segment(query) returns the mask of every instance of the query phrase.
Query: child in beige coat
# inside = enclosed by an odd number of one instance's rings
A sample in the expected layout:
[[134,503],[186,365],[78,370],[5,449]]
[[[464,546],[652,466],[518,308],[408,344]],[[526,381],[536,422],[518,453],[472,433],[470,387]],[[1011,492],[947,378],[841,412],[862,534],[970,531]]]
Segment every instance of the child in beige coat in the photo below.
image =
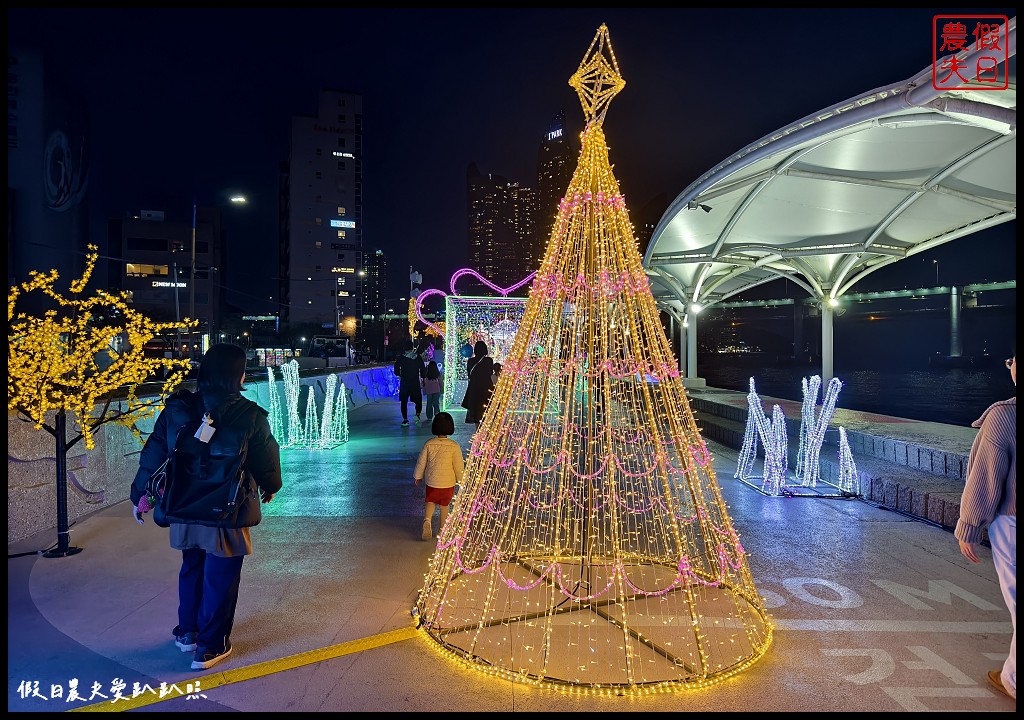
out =
[[455,427],[453,417],[448,412],[441,412],[434,416],[431,429],[434,437],[426,442],[419,456],[414,472],[414,482],[417,486],[422,480],[426,483],[425,510],[421,538],[428,541],[433,538],[432,523],[436,505],[440,509],[439,534],[448,516],[449,505],[454,494],[455,486],[463,480],[464,460],[461,448],[450,436],[454,434]]

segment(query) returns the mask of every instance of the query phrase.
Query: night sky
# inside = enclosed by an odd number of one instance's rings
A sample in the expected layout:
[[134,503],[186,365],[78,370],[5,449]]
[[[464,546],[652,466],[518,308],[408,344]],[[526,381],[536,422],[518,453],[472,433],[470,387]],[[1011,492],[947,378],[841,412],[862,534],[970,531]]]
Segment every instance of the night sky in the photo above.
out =
[[[633,213],[662,192],[671,201],[700,175],[746,145],[796,119],[885,84],[909,78],[931,64],[933,14],[1015,14],[1014,9],[692,9],[688,10],[618,9],[299,9],[9,9],[9,47],[42,49],[56,79],[86,99],[92,122],[91,231],[103,238],[106,218],[130,210],[163,209],[170,220],[190,221],[192,200],[213,206],[237,191],[250,197],[249,208],[224,211],[230,240],[227,278],[231,302],[248,311],[269,311],[277,282],[265,269],[276,252],[279,165],[287,158],[291,116],[315,114],[320,88],[363,93],[364,250],[384,249],[390,264],[388,296],[407,295],[409,266],[423,273],[423,287],[447,290],[450,274],[466,263],[466,171],[468,164],[535,188],[538,146],[557,112],[564,108],[571,133],[583,129],[577,94],[567,85],[601,23],[606,23],[626,87],[611,104],[605,127],[615,173]],[[884,279],[896,286],[932,284],[936,258],[941,272],[971,275],[939,277],[942,284],[1015,279],[1015,221],[911,259]],[[964,253],[964,244],[984,238],[985,252]]]

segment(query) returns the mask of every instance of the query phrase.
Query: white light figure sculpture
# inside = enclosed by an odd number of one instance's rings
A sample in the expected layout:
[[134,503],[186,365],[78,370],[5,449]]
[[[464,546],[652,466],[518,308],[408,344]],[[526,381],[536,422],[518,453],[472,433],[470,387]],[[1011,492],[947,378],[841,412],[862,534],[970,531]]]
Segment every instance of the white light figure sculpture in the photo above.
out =
[[769,433],[763,440],[765,452],[762,492],[772,496],[778,496],[786,486],[786,481],[788,474],[788,442],[785,416],[780,406],[776,404],[773,408],[773,415],[770,427],[764,429]]
[[298,374],[299,366],[295,360],[281,366],[286,401],[281,403],[278,396],[272,368],[268,368],[270,396],[269,407],[271,428],[281,447],[317,449],[329,449],[348,441],[347,391],[337,374],[329,375],[325,381],[323,412],[318,409],[313,384],[308,387],[304,419],[299,415],[298,407],[302,392]]
[[821,377],[816,375],[809,378],[805,377],[801,379],[802,396],[801,421],[799,443],[797,454],[797,462],[795,473],[796,477],[802,477],[804,470],[805,449],[808,443],[808,434],[815,423],[815,410],[821,383]]
[[267,367],[268,381],[268,408],[269,420],[272,434],[276,438],[282,438],[284,435],[284,429],[281,422],[281,413],[280,402],[276,386],[276,382],[272,365]]
[[324,407],[320,425],[319,443],[321,448],[329,448],[348,441],[347,390],[343,382],[339,382],[339,376],[335,374],[327,377],[325,390]]
[[743,480],[748,480],[754,476],[754,465],[757,457],[759,426],[758,414],[765,415],[760,400],[756,393],[754,377],[750,377],[749,381],[748,404],[748,415],[746,423],[743,443],[737,461],[737,467],[734,477]]
[[294,360],[281,366],[282,377],[284,382],[285,400],[283,410],[284,418],[280,421],[285,431],[279,441],[282,447],[301,444],[302,428],[298,407],[301,391],[301,385],[299,377],[299,364]]
[[859,478],[857,469],[849,443],[845,427],[839,427],[839,448],[838,455],[839,469],[838,486],[841,491],[855,495],[860,495]]
[[797,463],[800,471],[797,475],[802,487],[816,487],[820,476],[820,453],[827,429],[833,415],[838,396],[843,384],[838,378],[831,378],[824,396],[821,409],[815,419],[814,403],[811,399],[808,412],[808,397],[816,399],[817,389],[820,385],[820,376],[813,376],[807,387],[814,390],[814,396],[810,395],[809,391],[805,393],[804,404],[805,410],[802,415],[800,458]]
[[746,481],[755,477],[754,468],[759,440],[765,451],[761,491],[765,494],[775,496],[782,494],[788,475],[788,440],[784,413],[779,405],[773,406],[772,421],[768,420],[756,391],[754,378],[749,378],[748,415],[743,444],[737,462],[737,468],[734,477]]

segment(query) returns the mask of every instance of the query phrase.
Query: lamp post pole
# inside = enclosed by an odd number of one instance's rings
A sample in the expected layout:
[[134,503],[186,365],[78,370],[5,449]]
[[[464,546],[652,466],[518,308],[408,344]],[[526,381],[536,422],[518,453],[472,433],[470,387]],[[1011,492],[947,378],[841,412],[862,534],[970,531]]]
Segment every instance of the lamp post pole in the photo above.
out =
[[[189,320],[195,320],[195,293],[197,246],[197,217],[198,207],[197,200],[193,199],[192,209],[189,278]],[[207,268],[207,297],[206,306],[209,313],[213,306],[212,296],[213,292],[212,273],[215,269],[211,266]],[[242,205],[248,202],[246,197],[242,195],[232,195],[229,202],[234,205]],[[214,330],[212,317],[207,317],[208,330],[212,338]],[[210,253],[210,247],[216,246],[218,240],[214,237],[206,252]],[[219,213],[215,227],[219,230],[220,224]],[[203,329],[199,328],[200,335]],[[177,278],[175,280],[177,286]]]
[[178,282],[178,266],[176,262],[173,265],[173,278],[175,297],[176,323],[178,323],[177,332],[177,337],[176,346],[172,355],[172,359],[176,359],[176,354],[181,350],[181,328],[180,323],[181,319],[180,314],[179,291]]
[[190,319],[194,319],[195,309],[195,282],[196,260],[196,243],[197,221],[197,204],[194,200],[193,207],[191,234],[190,280],[189,288],[190,292],[189,315]]

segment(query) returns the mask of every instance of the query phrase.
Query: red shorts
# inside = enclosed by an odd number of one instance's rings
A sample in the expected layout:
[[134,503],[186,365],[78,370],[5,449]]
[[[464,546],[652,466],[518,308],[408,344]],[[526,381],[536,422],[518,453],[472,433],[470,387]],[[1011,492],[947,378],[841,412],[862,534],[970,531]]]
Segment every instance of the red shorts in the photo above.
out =
[[447,507],[450,503],[454,494],[454,487],[442,488],[438,488],[427,486],[425,501],[429,503],[433,503],[438,505]]

